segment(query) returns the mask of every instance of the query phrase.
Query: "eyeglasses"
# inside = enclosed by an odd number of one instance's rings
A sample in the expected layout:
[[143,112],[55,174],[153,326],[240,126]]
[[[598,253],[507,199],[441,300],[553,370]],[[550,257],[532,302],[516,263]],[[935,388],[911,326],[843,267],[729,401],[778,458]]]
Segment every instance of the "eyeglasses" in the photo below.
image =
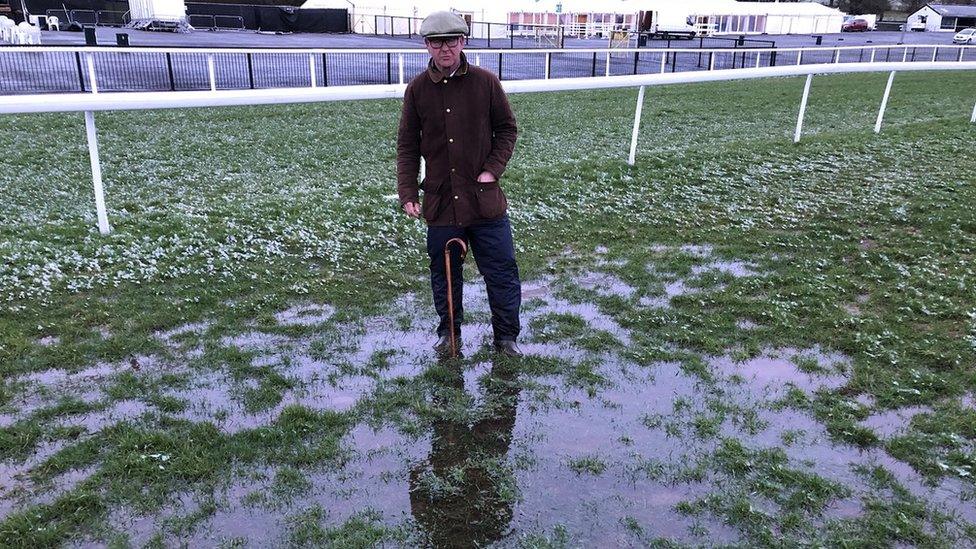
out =
[[427,45],[435,49],[439,49],[446,45],[447,46],[452,48],[457,46],[461,37],[454,36],[456,37],[442,38],[434,38],[426,40]]

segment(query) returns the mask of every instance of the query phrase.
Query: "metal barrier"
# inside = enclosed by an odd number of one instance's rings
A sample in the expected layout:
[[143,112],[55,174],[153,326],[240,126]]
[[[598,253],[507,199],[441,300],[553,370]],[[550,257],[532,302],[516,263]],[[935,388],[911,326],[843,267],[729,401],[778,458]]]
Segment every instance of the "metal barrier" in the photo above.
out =
[[187,16],[189,25],[196,29],[204,29],[212,31],[225,30],[232,30],[239,31],[246,30],[243,17],[232,15],[191,14]]
[[244,18],[236,15],[221,15],[219,14],[214,16],[214,30],[229,30],[242,31],[246,30]]
[[[219,49],[120,47],[20,46],[0,48],[0,94],[59,93],[90,90],[96,86],[103,91],[187,91],[213,89],[247,89],[403,83],[426,68],[428,52],[418,49],[388,50],[362,49]],[[537,49],[498,50],[474,49],[467,51],[468,61],[495,73],[501,80],[547,79],[688,72],[831,63],[923,62],[960,62],[976,60],[976,46],[940,46],[882,46],[760,49],[744,48],[694,48],[648,49],[642,48],[541,50]]]
[[73,26],[77,29],[85,25],[119,27],[123,26],[129,22],[129,12],[114,11],[108,10],[81,10],[77,9],[67,10],[59,10],[52,9],[46,10],[45,15],[49,18],[53,16],[58,18],[62,29],[67,30]]
[[104,26],[121,27],[129,22],[129,12],[102,10],[100,10],[95,12],[95,24],[98,26]]

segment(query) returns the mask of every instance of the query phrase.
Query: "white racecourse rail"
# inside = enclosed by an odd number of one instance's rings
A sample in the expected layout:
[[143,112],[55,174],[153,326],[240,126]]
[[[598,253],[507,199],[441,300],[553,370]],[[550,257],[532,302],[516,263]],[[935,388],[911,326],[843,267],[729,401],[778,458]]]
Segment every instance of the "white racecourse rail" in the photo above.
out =
[[[96,111],[286,104],[350,100],[397,99],[403,96],[405,84],[383,85],[293,88],[285,89],[233,90],[164,92],[88,93],[54,94],[0,97],[0,114],[68,112],[84,112],[91,160],[99,230],[103,235],[110,232],[103,192],[94,117]],[[618,76],[504,81],[503,86],[508,93],[541,92],[640,87],[631,142],[629,163],[634,164],[644,87],[650,86],[795,76],[807,76],[798,116],[794,142],[800,138],[811,81],[815,74],[840,74],[886,72],[890,74],[882,99],[875,130],[879,133],[895,73],[905,71],[976,71],[976,62],[904,62],[882,63],[876,62],[787,66]],[[976,124],[976,105],[970,120]]]

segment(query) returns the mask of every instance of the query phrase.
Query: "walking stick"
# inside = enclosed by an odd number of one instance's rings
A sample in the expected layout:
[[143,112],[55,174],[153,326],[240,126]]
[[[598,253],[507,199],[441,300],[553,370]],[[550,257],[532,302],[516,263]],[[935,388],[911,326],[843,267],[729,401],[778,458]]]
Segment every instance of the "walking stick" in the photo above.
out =
[[451,260],[450,247],[453,242],[460,246],[461,251],[460,258],[462,262],[465,257],[467,252],[467,246],[464,240],[460,238],[452,238],[445,243],[444,251],[447,280],[447,295],[449,318],[451,349],[451,358],[458,358],[457,345],[455,332],[452,279]]

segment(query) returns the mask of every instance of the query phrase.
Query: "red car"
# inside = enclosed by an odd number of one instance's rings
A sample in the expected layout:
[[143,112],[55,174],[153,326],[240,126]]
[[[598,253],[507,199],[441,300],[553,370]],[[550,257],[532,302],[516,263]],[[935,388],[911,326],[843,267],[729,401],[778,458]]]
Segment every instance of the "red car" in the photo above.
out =
[[842,28],[842,32],[863,32],[869,30],[869,26],[867,20],[863,19],[854,19],[843,23]]

